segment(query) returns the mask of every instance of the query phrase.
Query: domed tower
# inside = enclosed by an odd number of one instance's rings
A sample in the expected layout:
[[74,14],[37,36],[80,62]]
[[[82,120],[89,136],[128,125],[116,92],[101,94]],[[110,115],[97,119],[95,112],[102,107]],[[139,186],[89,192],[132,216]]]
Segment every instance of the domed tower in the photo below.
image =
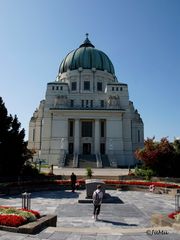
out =
[[67,72],[69,70],[78,70],[79,68],[86,69],[96,69],[102,71],[106,70],[110,74],[114,75],[114,68],[108,56],[103,52],[95,48],[93,44],[89,41],[88,36],[88,34],[86,34],[86,38],[83,44],[80,45],[78,49],[72,51],[68,54],[60,64],[59,73],[60,74]]
[[62,61],[59,68],[57,79],[53,82],[48,83],[45,99],[36,111],[30,121],[29,134],[29,148],[35,149],[39,156],[34,156],[39,158],[44,159],[50,164],[62,166],[85,167],[87,165],[93,167],[109,167],[132,166],[136,164],[133,153],[137,147],[142,147],[144,142],[143,123],[138,111],[134,108],[133,104],[129,99],[128,88],[127,84],[118,82],[112,62],[105,53],[95,48],[88,38],[88,34],[86,34],[86,39],[78,48],[68,53]]

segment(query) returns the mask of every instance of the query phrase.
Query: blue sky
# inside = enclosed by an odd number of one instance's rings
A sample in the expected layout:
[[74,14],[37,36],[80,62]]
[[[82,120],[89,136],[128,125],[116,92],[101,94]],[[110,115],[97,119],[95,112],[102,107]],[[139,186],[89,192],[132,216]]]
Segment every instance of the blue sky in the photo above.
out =
[[22,127],[26,129],[26,140],[28,136],[28,127],[29,121],[40,100],[44,99],[47,83],[55,80],[58,72],[59,64],[70,51],[77,48],[85,40],[85,33],[89,32],[89,38],[96,48],[105,52],[111,60],[115,68],[116,75],[119,81],[128,84],[130,99],[141,115],[144,123],[144,132],[145,138],[155,136],[157,140],[168,136],[170,141],[176,137],[180,137],[180,18],[180,0],[174,0],[62,0],[0,0],[0,95],[5,103],[9,114],[17,115]]

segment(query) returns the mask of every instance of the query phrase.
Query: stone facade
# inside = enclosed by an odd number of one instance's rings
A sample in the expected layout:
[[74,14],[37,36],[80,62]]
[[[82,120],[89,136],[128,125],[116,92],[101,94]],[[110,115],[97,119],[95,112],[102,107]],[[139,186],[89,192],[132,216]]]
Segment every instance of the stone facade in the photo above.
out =
[[144,128],[142,120],[138,112],[134,107],[132,102],[129,100],[128,85],[123,83],[118,82],[117,78],[111,73],[104,69],[99,70],[95,68],[87,69],[77,66],[77,69],[69,69],[63,72],[59,72],[56,80],[47,84],[47,89],[45,99],[41,101],[39,107],[34,113],[29,125],[29,136],[28,147],[36,151],[34,158],[38,158],[43,159],[50,164],[64,166],[64,161],[68,153],[74,155],[74,165],[75,167],[79,155],[95,155],[97,160],[101,160],[102,155],[107,156],[111,166],[131,166],[136,164],[134,157],[134,152],[137,147],[142,147],[144,140]]

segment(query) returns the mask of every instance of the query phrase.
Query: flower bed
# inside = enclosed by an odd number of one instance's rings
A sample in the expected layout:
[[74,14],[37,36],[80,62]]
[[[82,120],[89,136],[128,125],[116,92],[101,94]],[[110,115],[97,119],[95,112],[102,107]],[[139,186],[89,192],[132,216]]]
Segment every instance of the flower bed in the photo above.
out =
[[18,227],[26,223],[36,221],[39,217],[40,219],[40,213],[36,211],[32,210],[23,209],[19,209],[11,207],[5,206],[0,206],[0,225],[2,225],[14,227]]
[[[175,188],[180,188],[180,186],[176,184],[165,183],[161,182],[155,182],[139,181],[132,181],[116,180],[102,180],[104,181],[106,185],[135,185],[146,186],[155,185],[153,186],[158,187]],[[70,180],[55,180],[55,183],[59,185],[70,185]],[[85,180],[83,179],[81,179],[77,181],[80,186],[83,185],[85,185]]]
[[159,182],[154,182],[138,181],[130,181],[114,180],[105,180],[104,182],[108,185],[132,185],[141,186],[145,186],[150,187],[148,186],[153,185],[156,187],[173,188],[180,188],[180,186],[176,184],[165,183]]
[[15,227],[18,227],[26,223],[27,221],[28,220],[24,218],[24,217],[16,215],[10,214],[4,214],[2,215],[1,213],[0,218],[0,225]]
[[[3,189],[1,192],[7,194],[21,193],[24,191],[33,191],[36,189],[40,190],[65,189],[69,189],[71,186],[71,181],[69,180],[43,180],[41,181],[29,181],[18,183],[19,182],[7,183],[7,185]],[[173,193],[172,191],[176,191],[178,189],[180,189],[180,185],[172,183],[162,182],[153,181],[133,180],[110,180],[106,179],[102,181],[104,181],[108,190],[108,188],[118,189],[116,188],[121,188],[125,190],[132,190],[136,189],[136,186],[139,190],[142,189],[146,189],[150,186],[152,185],[157,189],[163,188],[159,191]],[[84,189],[85,187],[85,179],[82,178],[77,180],[77,188],[80,189]]]
[[168,217],[172,219],[176,219],[178,217],[176,216],[180,214],[180,211],[175,211],[177,212],[173,212],[169,214],[168,213]]
[[19,209],[6,206],[0,206],[0,230],[3,230],[13,232],[31,234],[35,234],[39,232],[45,228],[50,226],[55,227],[56,227],[57,219],[57,215],[48,215],[40,216],[40,214],[38,211],[22,209]]
[[152,215],[151,218],[151,222],[153,226],[168,226],[174,228],[174,229],[179,231],[180,229],[180,212],[176,211],[178,212],[173,212],[167,215],[168,214],[163,214],[157,213]]

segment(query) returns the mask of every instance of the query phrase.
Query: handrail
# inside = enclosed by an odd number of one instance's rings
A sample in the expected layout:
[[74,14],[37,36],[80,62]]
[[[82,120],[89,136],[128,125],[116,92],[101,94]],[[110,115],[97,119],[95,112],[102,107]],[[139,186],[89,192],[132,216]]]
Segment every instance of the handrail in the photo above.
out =
[[[60,167],[64,167],[65,165],[66,154],[65,149],[63,153],[60,153],[59,165]],[[62,155],[62,159],[61,157]]]
[[102,168],[102,161],[100,153],[97,153],[96,156],[97,168]]
[[77,168],[78,166],[78,154],[76,153],[74,153],[73,160],[73,167]]
[[115,158],[114,160],[113,154],[110,155],[109,153],[108,159],[109,157],[110,166],[113,167],[117,167],[117,162]]
[[62,165],[65,166],[66,153],[65,151],[64,154],[62,161]]

